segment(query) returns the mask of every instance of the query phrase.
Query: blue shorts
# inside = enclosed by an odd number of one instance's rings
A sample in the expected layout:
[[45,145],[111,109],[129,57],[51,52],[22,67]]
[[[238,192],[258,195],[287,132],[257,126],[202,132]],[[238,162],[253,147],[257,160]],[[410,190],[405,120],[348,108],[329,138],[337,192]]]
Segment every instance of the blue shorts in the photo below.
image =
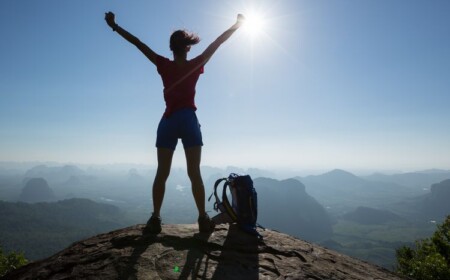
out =
[[194,109],[188,108],[184,108],[173,113],[168,117],[163,117],[160,122],[157,131],[156,148],[167,148],[175,150],[179,138],[181,138],[185,149],[190,147],[199,146],[203,146],[202,137],[199,123]]

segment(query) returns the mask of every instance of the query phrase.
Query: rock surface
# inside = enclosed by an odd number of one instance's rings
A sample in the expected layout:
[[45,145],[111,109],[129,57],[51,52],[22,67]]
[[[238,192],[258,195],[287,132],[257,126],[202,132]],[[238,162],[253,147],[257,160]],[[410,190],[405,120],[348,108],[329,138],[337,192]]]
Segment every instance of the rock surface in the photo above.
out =
[[384,269],[278,232],[270,230],[263,231],[264,241],[260,242],[254,237],[241,232],[235,225],[219,225],[212,234],[198,234],[197,225],[164,225],[161,233],[157,236],[143,234],[144,224],[131,227],[96,236],[77,243],[49,258],[29,264],[7,275],[4,279],[235,279],[315,279],[403,279]]

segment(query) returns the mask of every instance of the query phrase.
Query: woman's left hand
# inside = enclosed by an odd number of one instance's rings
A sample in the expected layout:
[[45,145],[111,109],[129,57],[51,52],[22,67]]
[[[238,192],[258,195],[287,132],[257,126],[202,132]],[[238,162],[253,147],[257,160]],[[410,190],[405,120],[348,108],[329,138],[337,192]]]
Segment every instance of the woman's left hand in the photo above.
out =
[[237,16],[237,20],[236,23],[239,27],[240,26],[244,23],[245,19],[244,15],[240,14],[238,14]]

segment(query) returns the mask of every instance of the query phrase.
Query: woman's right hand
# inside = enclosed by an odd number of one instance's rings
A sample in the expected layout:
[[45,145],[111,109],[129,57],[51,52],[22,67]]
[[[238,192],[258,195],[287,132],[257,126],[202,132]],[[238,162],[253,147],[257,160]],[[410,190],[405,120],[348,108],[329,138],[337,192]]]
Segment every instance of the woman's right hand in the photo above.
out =
[[115,17],[114,13],[110,12],[106,12],[108,13],[105,13],[105,20],[110,27],[112,28],[116,27],[115,18]]

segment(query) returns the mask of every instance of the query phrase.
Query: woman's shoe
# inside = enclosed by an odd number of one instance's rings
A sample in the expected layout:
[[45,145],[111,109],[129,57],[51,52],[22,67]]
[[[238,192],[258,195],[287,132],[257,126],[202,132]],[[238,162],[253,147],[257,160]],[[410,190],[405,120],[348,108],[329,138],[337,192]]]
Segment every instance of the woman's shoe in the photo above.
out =
[[201,232],[211,232],[214,230],[215,226],[215,224],[206,213],[204,216],[199,216],[198,220],[199,230]]
[[160,216],[156,216],[152,214],[152,215],[148,221],[144,230],[145,233],[154,234],[159,234],[161,231],[162,230],[161,225],[161,220]]

